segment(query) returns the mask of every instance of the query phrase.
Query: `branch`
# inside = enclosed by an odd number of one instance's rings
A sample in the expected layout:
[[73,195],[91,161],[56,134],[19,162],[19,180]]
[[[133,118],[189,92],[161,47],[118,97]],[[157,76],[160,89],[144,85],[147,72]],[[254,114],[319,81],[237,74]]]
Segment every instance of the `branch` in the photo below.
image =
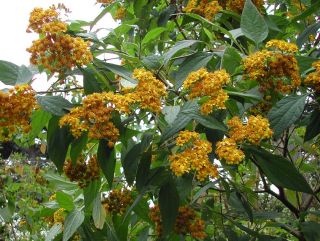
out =
[[45,91],[41,91],[37,92],[37,94],[41,94],[56,93],[64,93],[76,90],[81,90],[84,88],[82,87],[77,87],[73,88],[61,90]]

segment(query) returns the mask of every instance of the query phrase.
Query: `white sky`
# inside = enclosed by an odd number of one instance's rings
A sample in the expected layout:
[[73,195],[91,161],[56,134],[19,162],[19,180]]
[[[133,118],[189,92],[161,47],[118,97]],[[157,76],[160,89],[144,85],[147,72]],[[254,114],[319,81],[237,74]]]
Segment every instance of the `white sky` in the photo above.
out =
[[[34,39],[38,38],[36,34],[25,33],[28,25],[29,14],[34,7],[40,7],[47,8],[53,4],[64,3],[66,7],[72,11],[68,18],[71,20],[80,20],[91,21],[102,11],[101,4],[96,4],[96,0],[21,0],[0,0],[0,27],[1,31],[0,50],[0,59],[12,62],[18,65],[29,65],[29,54],[25,51],[31,44]],[[111,28],[116,25],[110,16],[106,16],[99,22],[97,27]]]

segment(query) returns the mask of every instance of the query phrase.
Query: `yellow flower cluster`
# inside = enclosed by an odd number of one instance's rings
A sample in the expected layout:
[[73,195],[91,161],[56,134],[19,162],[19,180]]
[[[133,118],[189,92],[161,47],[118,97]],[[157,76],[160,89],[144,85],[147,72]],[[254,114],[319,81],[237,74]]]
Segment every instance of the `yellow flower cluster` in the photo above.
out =
[[78,158],[76,163],[74,165],[71,160],[71,159],[66,160],[65,164],[63,169],[65,174],[71,181],[75,181],[78,182],[79,187],[84,188],[91,182],[94,180],[99,179],[100,175],[100,171],[96,156],[92,156],[87,163],[84,158],[85,157],[80,157]]
[[208,72],[205,68],[202,68],[197,71],[190,73],[186,79],[183,84],[184,89],[191,90],[189,95],[191,99],[198,97],[202,97],[206,96],[210,98],[204,102],[201,106],[201,112],[206,115],[212,112],[214,108],[221,109],[225,109],[225,102],[228,98],[228,94],[222,89],[223,86],[230,82],[230,77],[228,73],[224,70],[220,70],[212,72]]
[[117,141],[119,135],[119,131],[116,127],[111,120],[112,116],[112,112],[115,110],[125,113],[129,113],[129,105],[134,101],[128,96],[123,96],[119,94],[115,94],[111,92],[105,92],[101,93],[95,93],[87,96],[83,101],[83,105],[75,108],[71,109],[70,113],[67,114],[60,119],[60,126],[66,125],[70,127],[70,131],[75,138],[79,138],[83,132],[88,132],[89,138],[96,139],[101,139],[105,138],[112,142]]
[[63,73],[65,70],[70,69],[77,65],[87,65],[92,59],[92,55],[89,49],[89,43],[84,41],[81,37],[73,37],[65,33],[67,30],[67,24],[63,22],[59,19],[59,13],[54,6],[45,10],[41,8],[36,8],[31,12],[27,32],[32,30],[43,35],[40,39],[34,41],[31,47],[26,50],[31,53],[30,62],[35,65],[42,65],[51,72],[56,72]]
[[36,105],[35,93],[30,85],[17,85],[7,93],[0,91],[0,141],[7,141],[11,139],[13,135],[19,131],[28,132],[31,128],[29,123],[32,112]]
[[59,208],[58,210],[54,212],[53,217],[53,222],[54,224],[59,223],[63,224],[65,219],[65,209],[63,208]]
[[[262,50],[250,55],[244,59],[244,78],[249,78],[258,81],[260,85],[260,91],[264,92],[268,90],[272,90],[277,91],[281,93],[288,93],[300,86],[301,82],[298,64],[296,59],[293,54],[289,52],[283,53],[270,51],[266,50]],[[267,46],[274,47],[282,51],[294,51],[292,44],[287,45],[282,43],[276,45],[276,41],[271,42],[267,42]]]
[[139,102],[142,109],[147,109],[153,112],[159,113],[161,110],[161,98],[166,97],[167,95],[166,88],[164,84],[154,76],[151,72],[144,69],[135,69],[133,73],[133,78],[139,80],[138,85],[134,88],[134,92],[126,94],[137,102]]
[[108,4],[110,4],[114,2],[116,0],[97,0],[97,3]]
[[315,88],[316,91],[320,91],[320,61],[317,61],[312,64],[312,65],[315,69],[315,72],[313,72],[307,75],[306,79],[304,81],[305,85],[311,86]]
[[[195,211],[191,208],[186,206],[181,206],[183,207],[179,207],[178,214],[178,215],[175,221],[174,229],[175,233],[182,235],[186,235],[190,234],[193,238],[201,240],[205,239],[208,236],[205,232],[205,224],[203,220],[198,217],[197,216]],[[160,209],[158,205],[157,205],[152,208],[151,207],[150,213],[149,215],[151,220],[155,223],[157,236],[158,235],[160,237],[162,233],[162,224],[160,212]]]
[[116,11],[114,19],[117,20],[122,20],[126,15],[126,10],[125,8],[121,6],[122,7],[119,7]]
[[216,166],[211,163],[209,159],[208,155],[212,150],[211,143],[206,140],[201,140],[199,134],[195,132],[187,131],[181,131],[178,136],[176,140],[178,146],[182,146],[184,147],[182,151],[178,153],[169,156],[170,166],[171,169],[176,176],[180,176],[191,171],[195,171],[196,178],[200,181],[204,180],[208,177],[217,177],[218,174]]
[[[227,0],[226,5],[226,9],[229,10],[239,13],[241,13],[244,7],[245,1],[246,0]],[[258,9],[262,9],[263,7],[264,1],[262,0],[253,0],[252,2]]]
[[215,151],[219,158],[225,160],[227,164],[235,165],[240,163],[245,157],[244,153],[238,148],[238,144],[240,144],[245,141],[247,141],[253,144],[257,145],[261,140],[271,138],[273,133],[269,126],[269,121],[265,118],[259,115],[257,116],[249,116],[248,120],[246,125],[243,124],[240,118],[236,116],[231,119],[227,123],[230,129],[229,132],[229,137],[217,143],[217,147]]
[[200,15],[204,17],[209,20],[213,20],[212,19],[218,12],[222,10],[222,8],[217,0],[189,0],[187,5],[184,9],[184,12],[189,13],[195,13]]
[[120,215],[124,214],[128,206],[132,204],[133,200],[130,191],[127,189],[118,190],[120,189],[113,189],[109,194],[107,198],[102,201],[102,203],[107,213],[114,214],[120,214]]
[[266,47],[269,48],[274,48],[283,52],[288,53],[296,53],[298,50],[298,48],[296,44],[285,42],[287,41],[282,40],[278,40],[274,39],[267,42]]

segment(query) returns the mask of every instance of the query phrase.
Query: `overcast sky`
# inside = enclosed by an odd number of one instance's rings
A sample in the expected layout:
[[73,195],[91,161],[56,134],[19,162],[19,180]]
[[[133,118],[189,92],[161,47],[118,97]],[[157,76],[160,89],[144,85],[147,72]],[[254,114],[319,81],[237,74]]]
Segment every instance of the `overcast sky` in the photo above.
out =
[[[19,65],[29,65],[29,54],[25,51],[31,44],[33,40],[37,38],[36,34],[25,33],[28,25],[29,14],[34,7],[40,7],[47,8],[53,4],[64,3],[66,7],[72,11],[69,17],[70,20],[80,20],[91,21],[100,13],[102,9],[100,4],[96,4],[96,0],[21,0],[0,0],[0,24],[1,28],[0,51],[0,59],[9,61]],[[97,27],[101,27],[110,28],[115,26],[115,24],[110,16],[105,16],[99,23]]]

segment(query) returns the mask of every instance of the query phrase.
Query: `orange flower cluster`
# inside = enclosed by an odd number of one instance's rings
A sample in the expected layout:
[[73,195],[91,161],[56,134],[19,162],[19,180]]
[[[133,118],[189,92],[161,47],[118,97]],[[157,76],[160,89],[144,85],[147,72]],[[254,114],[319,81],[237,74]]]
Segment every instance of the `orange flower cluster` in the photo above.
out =
[[222,10],[222,8],[219,4],[218,0],[189,0],[187,5],[184,9],[184,12],[189,13],[195,13],[200,15],[204,17],[209,20],[213,20],[212,19],[218,12]]
[[97,3],[108,4],[110,4],[114,2],[116,0],[97,0]]
[[7,141],[11,139],[13,135],[19,131],[28,132],[31,128],[29,123],[32,112],[36,105],[35,93],[31,86],[27,85],[17,85],[7,93],[0,91],[0,141]]
[[122,6],[120,7],[116,10],[116,11],[114,19],[117,20],[122,20],[126,15],[126,9]]
[[53,224],[59,223],[63,224],[65,219],[66,214],[65,213],[65,209],[63,208],[62,208],[58,209],[58,210],[54,212],[53,217]]
[[77,162],[74,165],[70,159],[66,161],[63,169],[65,174],[71,181],[77,181],[80,188],[84,188],[89,185],[88,184],[94,180],[99,179],[100,175],[100,171],[96,156],[92,156],[86,164],[86,162],[83,157],[78,158]]
[[[179,207],[178,214],[177,218],[176,219],[174,229],[175,233],[179,234],[184,235],[190,234],[193,238],[202,240],[208,236],[205,232],[205,224],[203,220],[197,217],[196,212],[192,209],[191,208],[186,206],[181,206],[183,207]],[[161,220],[160,209],[158,205],[157,205],[152,208],[151,207],[150,213],[149,215],[151,220],[155,223],[157,236],[158,235],[160,237],[162,233],[162,224]]]
[[314,87],[316,91],[320,91],[320,61],[317,61],[312,64],[312,65],[315,69],[315,71],[307,75],[306,79],[304,81],[305,85]]
[[266,47],[269,48],[276,48],[274,49],[279,50],[286,53],[296,53],[298,50],[298,46],[296,44],[285,42],[287,41],[282,40],[278,40],[274,39],[267,42]]
[[[226,5],[226,9],[229,10],[239,13],[241,13],[244,7],[245,1],[246,0],[227,0]],[[252,0],[253,4],[259,9],[263,9],[264,0]]]
[[200,181],[204,180],[208,177],[217,177],[218,174],[216,166],[211,163],[209,159],[208,155],[212,150],[211,143],[206,140],[201,140],[199,134],[195,132],[187,131],[181,131],[178,136],[176,140],[176,144],[181,147],[182,151],[178,153],[169,156],[170,166],[171,169],[176,176],[180,176],[191,171],[195,171],[196,178]]
[[137,102],[139,102],[142,109],[147,109],[153,112],[159,113],[161,110],[161,98],[162,98],[167,96],[166,88],[164,84],[154,76],[151,72],[144,69],[135,69],[133,73],[133,78],[139,80],[138,85],[134,88],[134,92],[126,94]]
[[75,138],[79,138],[83,132],[88,132],[89,138],[96,139],[102,139],[106,138],[111,142],[116,142],[119,136],[119,131],[116,127],[111,120],[112,116],[112,112],[116,110],[125,113],[129,113],[129,104],[133,103],[134,100],[129,97],[131,96],[123,96],[119,94],[115,94],[111,92],[105,92],[101,93],[96,93],[89,95],[83,100],[83,104],[82,106],[71,109],[70,113],[67,114],[60,119],[60,126],[66,125],[70,127],[70,131]]
[[208,72],[205,68],[202,68],[197,71],[190,73],[186,79],[183,84],[184,89],[191,90],[189,95],[191,99],[198,97],[202,97],[206,96],[210,98],[204,102],[201,106],[201,112],[206,115],[212,112],[214,107],[218,109],[225,109],[225,102],[228,98],[228,94],[222,89],[223,86],[230,82],[230,77],[228,73],[224,70],[220,70],[212,72]]
[[107,213],[114,214],[120,214],[120,215],[124,214],[128,206],[132,204],[133,200],[130,192],[128,189],[118,190],[120,189],[116,189],[111,191],[106,199],[102,201],[102,203]]
[[245,141],[247,141],[253,144],[258,145],[261,140],[271,138],[273,133],[269,126],[269,120],[259,115],[257,116],[249,116],[247,124],[244,126],[241,120],[237,115],[228,121],[229,131],[229,137],[217,143],[217,147],[215,151],[219,158],[225,160],[227,164],[235,165],[240,163],[245,157],[244,153],[238,148],[238,144],[240,144]]
[[67,30],[67,24],[63,22],[59,19],[59,14],[58,10],[54,5],[48,9],[36,8],[31,12],[27,31],[33,31],[44,36],[39,39],[34,41],[31,47],[26,50],[31,53],[30,62],[35,65],[42,65],[51,72],[56,72],[63,73],[65,70],[70,69],[77,65],[87,65],[92,59],[92,55],[89,49],[89,43],[78,37],[73,37],[65,33]]
[[293,44],[284,43],[283,41],[272,41],[274,40],[268,42],[266,46],[272,47],[283,52],[263,50],[250,55],[244,59],[244,78],[249,78],[258,81],[260,84],[260,91],[265,92],[268,90],[272,90],[277,91],[281,93],[288,93],[300,86],[301,82],[298,64],[296,59],[292,53],[296,50]]

